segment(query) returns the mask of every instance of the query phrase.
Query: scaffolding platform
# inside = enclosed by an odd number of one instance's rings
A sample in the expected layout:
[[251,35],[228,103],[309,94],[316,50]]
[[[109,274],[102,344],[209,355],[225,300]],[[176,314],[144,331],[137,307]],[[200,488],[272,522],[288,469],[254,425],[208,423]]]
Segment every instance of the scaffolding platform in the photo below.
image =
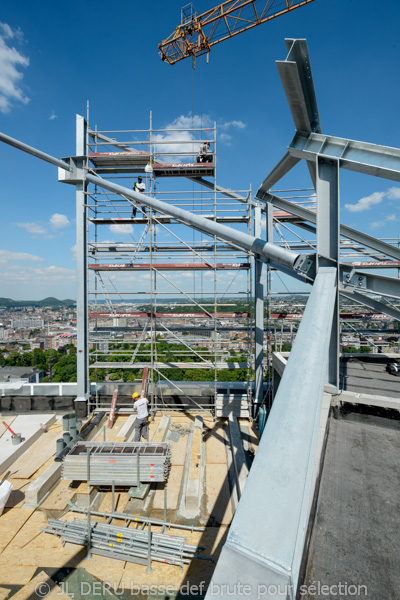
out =
[[[148,217],[137,217],[133,218],[129,217],[122,217],[100,218],[94,217],[96,218],[89,218],[90,222],[95,225],[128,224],[148,224]],[[230,224],[237,223],[247,223],[250,218],[248,215],[234,216],[217,216],[215,219],[214,215],[200,215],[207,219],[214,220],[219,223],[226,223]],[[173,217],[155,214],[151,216],[162,224],[169,224],[172,222],[177,222]]]
[[199,318],[204,319],[216,318],[221,319],[227,319],[248,318],[250,313],[244,312],[246,313],[233,312],[209,314],[207,313],[170,313],[156,312],[152,313],[148,312],[91,312],[89,315],[90,318],[149,318],[152,316],[159,319],[165,318],[174,319]]
[[210,263],[137,263],[115,264],[88,264],[90,270],[97,271],[149,271],[153,269],[160,271],[182,271],[193,270],[197,271],[204,270],[212,270],[216,269],[221,270],[248,270],[251,268],[251,264],[246,262],[247,263],[217,263],[214,265]]
[[[90,153],[89,158],[93,165],[97,173],[146,173],[145,167],[151,162],[151,155],[146,152],[111,152],[107,153]],[[179,162],[168,163],[160,162],[151,164],[152,171],[156,177],[174,177],[178,176],[191,177],[205,177],[203,176],[213,177],[215,173],[215,163]]]
[[[214,369],[219,370],[224,369],[228,370],[247,369],[249,365],[247,362],[186,362],[160,362],[160,361],[156,363],[157,365],[157,369],[173,369],[177,368],[184,369]],[[154,364],[151,362],[138,362],[134,363],[128,362],[102,362],[98,361],[90,365],[90,369],[98,368],[103,369],[107,368],[122,369],[142,369],[146,367],[153,368]]]

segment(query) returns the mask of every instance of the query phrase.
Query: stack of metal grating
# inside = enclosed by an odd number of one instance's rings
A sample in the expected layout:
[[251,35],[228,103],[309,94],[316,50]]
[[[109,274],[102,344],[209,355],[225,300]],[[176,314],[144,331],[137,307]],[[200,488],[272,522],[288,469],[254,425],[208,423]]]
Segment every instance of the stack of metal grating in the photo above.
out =
[[62,466],[62,478],[68,480],[87,481],[94,485],[124,485],[131,486],[151,482],[163,482],[167,480],[170,468],[170,460],[171,452],[169,443],[125,443],[103,442],[78,442],[64,458]]
[[90,552],[96,554],[131,562],[148,565],[150,548],[150,560],[180,566],[190,563],[191,559],[196,558],[198,553],[202,548],[188,544],[186,538],[169,534],[155,533],[143,530],[122,527],[91,521],[90,526],[90,541],[88,541],[88,522],[83,519],[75,519],[71,522],[49,519],[46,527],[41,530],[61,537],[61,543],[67,542],[90,547]]

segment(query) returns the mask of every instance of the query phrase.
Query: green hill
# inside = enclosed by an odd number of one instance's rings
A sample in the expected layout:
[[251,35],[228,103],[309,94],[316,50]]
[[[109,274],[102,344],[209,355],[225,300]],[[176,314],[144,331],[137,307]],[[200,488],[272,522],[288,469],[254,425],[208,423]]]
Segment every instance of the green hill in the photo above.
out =
[[0,307],[8,307],[13,308],[33,306],[34,307],[44,307],[48,306],[53,307],[72,307],[76,305],[76,301],[69,299],[63,300],[59,300],[53,297],[49,297],[42,300],[29,300],[21,301],[15,300],[8,298],[0,298]]

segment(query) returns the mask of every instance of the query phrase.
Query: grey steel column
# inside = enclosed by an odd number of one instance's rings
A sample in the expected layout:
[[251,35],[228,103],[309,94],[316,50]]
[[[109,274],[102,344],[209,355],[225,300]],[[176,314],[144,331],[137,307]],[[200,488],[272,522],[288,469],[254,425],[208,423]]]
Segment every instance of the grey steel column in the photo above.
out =
[[[319,266],[338,266],[340,250],[340,208],[339,185],[339,161],[335,159],[329,159],[318,156],[317,161],[317,184],[316,188],[317,196],[317,253]],[[328,381],[338,392],[339,386],[339,339],[340,335],[339,328],[339,280],[335,292],[336,297],[329,350],[328,369]]]
[[[313,496],[313,477],[322,401],[326,378],[327,358],[337,277],[336,268],[320,267],[317,274],[298,332],[248,478],[206,595],[206,600],[212,600],[216,597],[227,600],[240,593],[232,594],[235,585],[237,590],[238,583],[249,586],[246,598],[258,600],[262,597],[291,599],[295,598],[304,546],[306,542],[310,508]],[[267,592],[268,586],[273,586],[277,593]],[[260,515],[256,523],[254,515]]]
[[[89,368],[88,350],[88,308],[87,285],[87,212],[85,194],[85,184],[82,182],[76,184],[76,244],[77,266],[77,397],[77,401],[87,401],[90,394],[90,384],[88,372]],[[76,152],[78,159],[77,163],[82,167],[86,153],[86,120],[77,114],[76,121]]]
[[[256,404],[261,405],[263,398],[263,365],[264,351],[263,347],[264,339],[263,333],[264,319],[264,307],[263,262],[259,255],[255,255],[255,273],[254,277],[255,291],[254,293],[255,297],[255,377],[254,375],[255,387],[254,396]],[[256,238],[261,238],[261,218],[262,220],[261,206],[259,205],[254,208],[254,234]],[[267,242],[273,241],[267,237]]]

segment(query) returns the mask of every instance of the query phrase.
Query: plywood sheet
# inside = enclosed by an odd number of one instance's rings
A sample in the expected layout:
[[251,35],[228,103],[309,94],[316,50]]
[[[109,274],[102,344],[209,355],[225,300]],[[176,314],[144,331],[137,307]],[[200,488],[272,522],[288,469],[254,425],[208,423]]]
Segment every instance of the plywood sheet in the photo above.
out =
[[53,510],[62,510],[66,508],[67,504],[67,500],[71,500],[76,493],[76,489],[70,488],[70,481],[65,480],[61,480],[51,494],[49,495],[41,506],[42,509]]
[[22,549],[27,547],[31,543],[40,535],[46,535],[41,530],[41,528],[46,526],[47,522],[45,514],[39,511],[35,511],[19,530],[7,546],[7,553],[11,553],[15,549]]
[[171,465],[183,466],[185,462],[188,437],[188,435],[181,435],[179,440],[176,442],[171,442]]
[[231,501],[231,496],[229,486],[227,465],[214,464],[206,466],[206,483],[207,505],[207,514],[214,519],[216,523],[229,524],[233,517]]
[[[178,507],[178,501],[180,492],[183,473],[183,466],[174,466],[171,470],[168,480],[167,489],[167,510],[176,510]],[[159,489],[156,490],[153,502],[153,509],[160,510],[164,509],[164,484],[159,484]]]
[[1,554],[31,515],[33,511],[32,509],[15,508],[8,510],[6,509],[0,517],[0,552]]
[[56,440],[61,436],[62,438],[62,431],[61,426],[42,434],[40,438],[31,446],[30,450],[19,458],[12,466],[13,474],[15,470],[16,472],[14,475],[15,478],[25,479],[29,478],[37,471],[55,454],[56,448]]
[[[0,583],[3,585],[23,585],[29,582],[32,578],[37,569],[37,566],[19,566],[15,564],[0,564]],[[0,594],[0,600],[2,597]]]
[[206,441],[206,458],[207,464],[226,464],[226,457],[224,425],[220,424],[216,424],[213,429],[209,432],[207,432],[205,437]]
[[70,600],[68,596],[63,592],[61,588],[42,571],[33,579],[13,596],[14,600],[33,600],[36,598],[44,597],[48,600]]

